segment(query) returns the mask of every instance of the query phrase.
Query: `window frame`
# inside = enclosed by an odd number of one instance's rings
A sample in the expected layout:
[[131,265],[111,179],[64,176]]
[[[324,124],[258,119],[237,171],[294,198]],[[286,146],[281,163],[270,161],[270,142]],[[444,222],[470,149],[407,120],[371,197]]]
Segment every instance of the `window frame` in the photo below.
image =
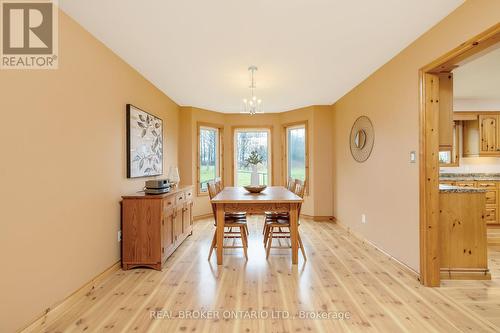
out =
[[274,156],[272,144],[273,144],[273,126],[259,125],[251,126],[253,125],[237,125],[232,127],[232,138],[231,142],[232,146],[231,153],[232,151],[231,172],[231,179],[233,186],[237,186],[235,176],[236,178],[236,166],[235,159],[237,146],[236,143],[236,133],[239,131],[246,131],[250,132],[253,131],[264,130],[268,132],[268,186],[273,186],[274,183],[273,179],[274,173],[274,165],[273,156]]
[[305,179],[306,185],[305,194],[308,195],[310,186],[309,167],[310,158],[309,149],[309,133],[308,122],[309,121],[305,120],[300,121],[287,123],[282,125],[282,182],[283,186],[286,186],[289,177],[288,154],[288,130],[290,129],[304,127],[305,131]]
[[200,142],[200,132],[202,128],[212,129],[216,129],[218,134],[218,141],[217,139],[218,150],[216,164],[216,168],[217,172],[216,176],[221,179],[222,184],[224,184],[224,146],[223,142],[224,134],[224,125],[220,124],[211,123],[203,122],[197,122],[197,140],[196,163],[196,187],[197,196],[208,196],[208,191],[203,192],[200,187],[201,183],[200,171],[201,167],[200,162],[200,151],[201,147]]

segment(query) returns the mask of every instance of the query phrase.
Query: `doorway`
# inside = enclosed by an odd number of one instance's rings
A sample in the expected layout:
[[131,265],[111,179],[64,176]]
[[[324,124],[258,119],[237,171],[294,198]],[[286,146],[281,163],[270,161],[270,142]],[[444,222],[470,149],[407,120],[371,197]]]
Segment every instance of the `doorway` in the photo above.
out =
[[419,71],[420,121],[420,167],[419,171],[420,203],[420,280],[423,285],[433,287],[440,285],[440,255],[439,232],[439,149],[439,109],[441,101],[439,96],[440,86],[440,77],[449,73],[454,69],[480,56],[490,48],[500,42],[500,25],[499,23],[424,67]]

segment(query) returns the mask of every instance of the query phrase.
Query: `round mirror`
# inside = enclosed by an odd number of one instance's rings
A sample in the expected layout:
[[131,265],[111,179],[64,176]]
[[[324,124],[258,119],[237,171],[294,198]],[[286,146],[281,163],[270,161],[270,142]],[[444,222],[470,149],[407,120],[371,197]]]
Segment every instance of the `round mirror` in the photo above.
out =
[[365,146],[366,142],[366,132],[362,129],[361,129],[357,131],[354,138],[354,144],[356,148],[361,149]]

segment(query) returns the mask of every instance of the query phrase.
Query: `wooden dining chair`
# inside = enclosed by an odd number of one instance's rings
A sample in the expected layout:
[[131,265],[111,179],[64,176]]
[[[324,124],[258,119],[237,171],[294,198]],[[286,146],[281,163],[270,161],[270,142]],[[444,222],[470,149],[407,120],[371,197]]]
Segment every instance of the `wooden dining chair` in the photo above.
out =
[[222,183],[222,181],[221,177],[216,177],[214,180],[216,188],[217,193],[219,193],[224,187]]
[[[276,216],[266,215],[265,226],[264,243],[266,247],[266,260],[269,256],[271,247],[272,247],[272,239],[290,239],[290,216]],[[296,179],[295,182],[295,189],[294,193],[303,198],[305,193],[306,183],[307,182]],[[304,247],[299,232],[297,236],[298,236],[298,244],[304,258],[304,260],[307,260]],[[300,217],[302,202],[298,208],[298,216]],[[280,246],[274,248],[290,248],[291,246],[284,247]],[[299,218],[297,222],[300,225]]]
[[[247,231],[248,233],[246,215],[237,215],[225,214],[224,229],[224,239],[241,239],[243,245],[239,246],[231,245],[233,246],[221,244],[222,248],[243,248],[244,254],[246,259],[248,260],[247,251],[248,246]],[[208,191],[210,199],[213,199],[218,192],[216,187],[215,182],[208,182]],[[220,244],[217,244],[217,230],[216,228],[214,234],[209,252],[208,260],[210,260],[213,250]],[[216,210],[216,205],[212,203],[211,204],[214,216],[214,225],[217,227]],[[239,231],[234,232],[232,228],[239,229]]]
[[[270,218],[283,217],[287,217],[289,213],[287,212],[265,212],[266,220],[268,216]],[[287,189],[290,191],[295,193],[296,179],[289,177],[287,183]],[[265,235],[266,231],[266,223],[264,223],[263,228],[262,234]],[[264,239],[264,243],[265,245],[265,241]]]
[[[224,189],[223,182],[222,184],[222,180],[220,177],[216,177],[214,180],[216,191],[217,194]],[[239,218],[246,218],[246,212],[228,212],[230,213],[226,213],[227,218],[228,217]],[[246,223],[245,228],[245,230],[248,236],[249,234],[248,226]]]

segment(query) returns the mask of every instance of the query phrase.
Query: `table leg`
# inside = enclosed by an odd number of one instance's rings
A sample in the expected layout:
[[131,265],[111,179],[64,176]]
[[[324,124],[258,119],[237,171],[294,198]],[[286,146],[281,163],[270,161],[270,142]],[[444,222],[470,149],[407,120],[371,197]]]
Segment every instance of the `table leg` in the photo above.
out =
[[292,249],[292,264],[298,264],[298,209],[297,204],[290,204],[290,234]]
[[222,204],[217,204],[216,212],[217,230],[216,240],[217,252],[217,264],[222,266],[223,262],[223,252],[224,230],[224,224],[225,220],[224,205]]

